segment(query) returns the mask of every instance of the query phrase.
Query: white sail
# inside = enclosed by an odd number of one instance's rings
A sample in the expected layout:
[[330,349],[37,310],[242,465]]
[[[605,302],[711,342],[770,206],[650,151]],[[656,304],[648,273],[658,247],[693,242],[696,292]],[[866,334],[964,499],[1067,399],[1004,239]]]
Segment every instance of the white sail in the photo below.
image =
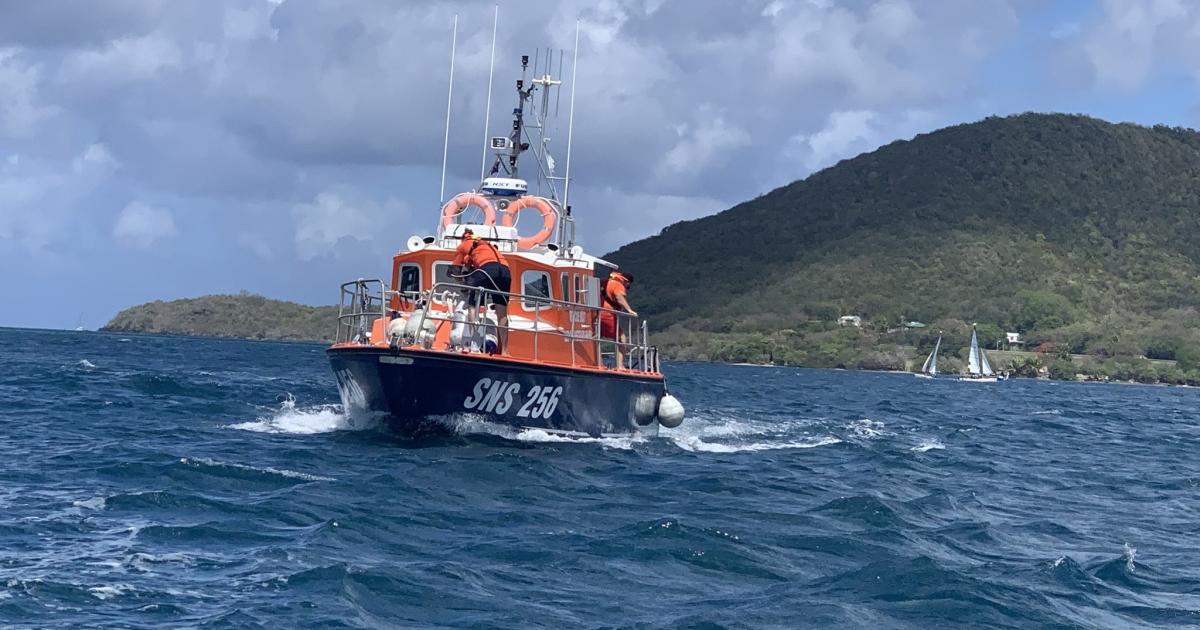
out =
[[941,337],[939,336],[935,344],[935,347],[927,358],[922,367],[922,372],[931,376],[934,376],[938,373],[937,368],[937,357],[940,346]]
[[980,371],[985,376],[994,376],[995,372],[990,365],[985,352],[981,349],[979,352],[980,362]]
[[981,352],[979,346],[976,332],[973,329],[967,367],[969,375],[981,375],[982,371],[980,363]]

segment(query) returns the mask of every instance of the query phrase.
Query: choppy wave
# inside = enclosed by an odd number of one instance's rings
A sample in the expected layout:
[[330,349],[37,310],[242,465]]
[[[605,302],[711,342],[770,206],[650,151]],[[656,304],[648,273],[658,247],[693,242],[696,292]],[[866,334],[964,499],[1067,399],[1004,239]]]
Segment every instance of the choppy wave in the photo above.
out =
[[916,452],[925,452],[933,450],[942,450],[946,448],[944,444],[939,439],[924,439],[919,443],[909,449]]
[[275,475],[283,477],[308,481],[334,481],[335,479],[328,477],[290,470],[270,467],[259,467],[237,463],[223,462],[208,458],[186,458],[180,458],[179,463],[191,467],[205,467],[230,469]]
[[852,437],[860,439],[869,440],[879,438],[886,435],[886,430],[885,423],[867,418],[862,418],[848,424],[846,427]]
[[82,508],[89,510],[100,510],[104,509],[106,505],[106,501],[105,497],[93,497],[89,499],[73,501],[72,505],[75,507]]
[[321,346],[139,336],[89,335],[85,360],[77,340],[46,331],[0,332],[0,425],[11,429],[0,442],[4,481],[0,486],[0,619],[14,627],[657,627],[1195,627],[1200,606],[1200,571],[1192,560],[1200,390],[1011,381],[987,391],[882,374],[692,365],[667,365],[673,391],[691,410],[683,426],[628,436],[590,438],[494,425],[469,415],[445,419],[456,433],[403,439],[343,413]]
[[672,437],[673,442],[681,448],[688,451],[718,453],[754,452],[761,451],[812,448],[842,443],[840,439],[830,436],[817,437],[809,439],[774,442],[750,442],[732,443],[708,442],[697,436]]
[[88,592],[98,599],[102,600],[106,600],[121,596],[132,591],[132,587],[126,584],[114,584],[110,585],[97,586],[88,588]]

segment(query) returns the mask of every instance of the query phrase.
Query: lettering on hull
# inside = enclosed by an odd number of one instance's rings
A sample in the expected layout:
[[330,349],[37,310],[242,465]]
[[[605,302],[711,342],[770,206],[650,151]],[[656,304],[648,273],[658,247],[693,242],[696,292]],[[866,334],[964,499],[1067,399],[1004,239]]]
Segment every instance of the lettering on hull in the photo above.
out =
[[560,396],[563,390],[562,386],[544,385],[534,385],[522,394],[521,383],[484,377],[478,380],[470,393],[463,401],[463,409],[500,415],[506,415],[512,412],[519,418],[550,419],[557,409]]

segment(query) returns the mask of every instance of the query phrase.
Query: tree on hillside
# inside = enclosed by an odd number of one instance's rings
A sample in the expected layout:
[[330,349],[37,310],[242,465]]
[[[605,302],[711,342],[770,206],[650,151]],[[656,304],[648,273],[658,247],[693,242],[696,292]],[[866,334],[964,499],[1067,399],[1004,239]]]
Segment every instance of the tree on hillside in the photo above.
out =
[[1057,293],[1047,290],[1027,290],[1023,289],[1017,292],[1016,298],[1019,306],[1018,319],[1015,323],[1018,330],[1024,332],[1035,330],[1047,330],[1059,328],[1071,324],[1075,317],[1075,309],[1067,298]]

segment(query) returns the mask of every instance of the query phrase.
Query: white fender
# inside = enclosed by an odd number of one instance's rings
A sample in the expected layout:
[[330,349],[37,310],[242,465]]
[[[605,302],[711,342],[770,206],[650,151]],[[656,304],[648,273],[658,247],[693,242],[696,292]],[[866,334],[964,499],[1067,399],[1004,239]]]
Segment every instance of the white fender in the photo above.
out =
[[405,336],[409,318],[409,313],[402,313],[397,317],[390,320],[386,329],[386,340],[390,343],[395,343]]
[[633,409],[635,421],[642,426],[646,426],[653,422],[657,410],[658,402],[653,394],[644,391],[635,398]]
[[450,315],[451,327],[450,337],[449,340],[451,345],[457,347],[465,347],[469,342],[468,327],[466,321],[466,313],[460,306]]
[[670,394],[666,394],[659,402],[657,418],[660,425],[667,428],[674,428],[679,426],[683,421],[685,413],[682,403],[676,398]]

